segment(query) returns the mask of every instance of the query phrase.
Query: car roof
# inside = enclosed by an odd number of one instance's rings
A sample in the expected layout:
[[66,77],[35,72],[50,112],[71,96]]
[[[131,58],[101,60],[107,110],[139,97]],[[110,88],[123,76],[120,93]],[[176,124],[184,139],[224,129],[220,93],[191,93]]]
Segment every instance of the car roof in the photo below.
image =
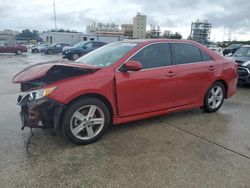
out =
[[149,43],[164,42],[179,42],[188,43],[197,44],[201,44],[199,43],[191,40],[177,39],[127,39],[129,40],[124,40],[119,42],[128,42],[143,43]]
[[242,48],[247,47],[248,47],[249,49],[250,45],[243,45]]

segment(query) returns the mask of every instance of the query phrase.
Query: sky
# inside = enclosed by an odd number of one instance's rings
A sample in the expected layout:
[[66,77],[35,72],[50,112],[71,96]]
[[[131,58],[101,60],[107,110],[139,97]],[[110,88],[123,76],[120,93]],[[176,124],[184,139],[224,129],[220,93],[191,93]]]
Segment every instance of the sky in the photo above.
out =
[[[56,6],[57,24],[57,28],[75,30],[85,32],[86,25],[99,21],[104,22],[112,22],[119,25],[133,22],[133,18],[139,11],[147,16],[147,28],[150,29],[150,25],[160,26],[161,31],[168,30],[175,32],[180,32],[184,39],[188,37],[190,33],[192,21],[201,20],[207,20],[212,24],[211,41],[217,41],[228,40],[229,37],[233,40],[250,40],[250,0],[163,0],[55,0]],[[0,0],[0,30],[6,29],[19,30],[28,29],[41,31],[54,29],[53,10],[53,0]]]

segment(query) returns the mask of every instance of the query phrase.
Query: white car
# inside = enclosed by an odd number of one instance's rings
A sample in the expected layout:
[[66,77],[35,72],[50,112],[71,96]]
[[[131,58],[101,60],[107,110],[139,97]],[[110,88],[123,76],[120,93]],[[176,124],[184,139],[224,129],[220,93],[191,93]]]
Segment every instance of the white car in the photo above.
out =
[[222,52],[222,48],[216,45],[207,45],[208,48],[212,50],[221,54]]
[[42,51],[40,50],[49,46],[48,44],[42,44],[38,46],[32,46],[31,49],[32,54],[33,53],[38,53]]

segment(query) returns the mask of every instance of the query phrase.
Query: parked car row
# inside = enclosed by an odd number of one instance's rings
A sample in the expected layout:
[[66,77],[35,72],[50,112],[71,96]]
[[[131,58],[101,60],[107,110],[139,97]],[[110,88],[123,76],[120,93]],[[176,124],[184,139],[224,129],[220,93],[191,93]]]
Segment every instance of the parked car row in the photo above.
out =
[[62,58],[66,58],[70,60],[75,60],[84,55],[106,44],[107,43],[95,41],[90,41],[88,42],[84,41],[82,42],[81,42],[72,47],[65,47],[62,52]]
[[57,43],[50,45],[46,44],[42,44],[38,46],[34,46],[31,48],[31,52],[34,53],[54,54],[58,53],[62,53],[62,58],[65,58],[71,60],[75,60],[84,55],[106,44],[107,43],[95,41],[82,41],[73,46],[73,47],[68,44],[64,43]]

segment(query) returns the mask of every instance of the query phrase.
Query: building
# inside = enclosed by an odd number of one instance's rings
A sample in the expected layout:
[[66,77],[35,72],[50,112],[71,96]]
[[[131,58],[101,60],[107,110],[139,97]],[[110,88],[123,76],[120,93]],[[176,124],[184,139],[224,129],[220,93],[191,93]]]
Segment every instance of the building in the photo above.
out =
[[111,35],[109,34],[114,35],[124,35],[124,32],[123,31],[119,29],[119,26],[113,23],[104,23],[100,22],[96,23],[95,22],[92,24],[87,26],[86,29],[86,33],[89,34],[102,34]]
[[191,27],[191,33],[189,38],[192,40],[194,40],[198,42],[203,44],[207,44],[210,40],[210,36],[212,25],[210,22],[209,24],[207,20],[203,21],[201,21],[197,20],[196,22],[192,22]]
[[47,31],[49,32],[45,32],[39,35],[43,40],[45,42],[50,44],[55,43],[67,43],[71,45],[73,45],[82,41],[99,41],[109,43],[119,41],[124,39],[124,35],[118,35],[120,34],[110,32],[105,34],[101,33],[83,34],[85,33],[73,33],[59,32],[55,32]]
[[83,41],[98,41],[108,43],[119,41],[123,40],[124,38],[124,36],[116,35],[109,34],[111,35],[105,34],[106,35],[100,34],[83,34]]
[[150,25],[151,28],[150,31],[148,31],[146,35],[148,39],[149,38],[160,38],[161,37],[160,34],[161,34],[160,27],[159,26],[155,27],[154,25]]
[[142,15],[141,13],[137,13],[137,14],[133,19],[133,38],[141,39],[142,38],[146,38],[146,19],[147,19],[146,15]]
[[121,28],[124,33],[124,35],[128,37],[128,38],[132,38],[133,36],[133,24],[123,24],[122,23]]
[[83,39],[83,34],[81,33],[75,32],[77,33],[60,32],[56,32],[48,31],[43,33],[42,33],[38,36],[43,39],[43,41],[50,44],[55,43],[66,43],[72,45],[81,42]]
[[2,30],[4,31],[0,31],[0,46],[14,44],[16,42],[15,37],[16,32],[14,32],[10,30]]

